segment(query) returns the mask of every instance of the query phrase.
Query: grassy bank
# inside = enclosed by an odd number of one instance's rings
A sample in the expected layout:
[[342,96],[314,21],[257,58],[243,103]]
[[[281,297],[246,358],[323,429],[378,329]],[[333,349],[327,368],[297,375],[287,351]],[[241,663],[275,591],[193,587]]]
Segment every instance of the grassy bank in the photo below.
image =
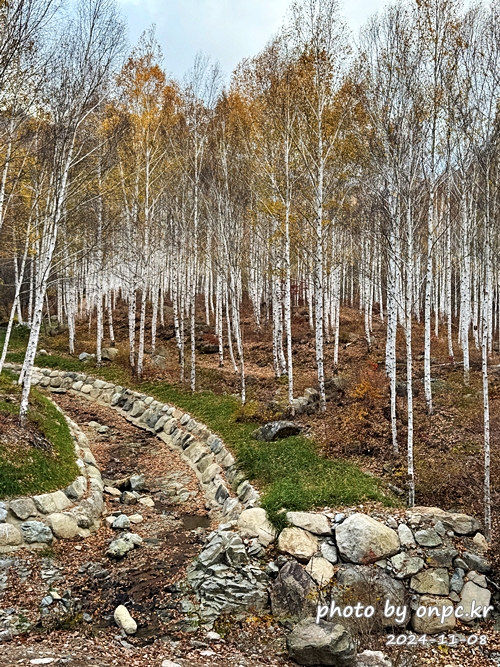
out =
[[47,398],[35,390],[32,391],[26,433],[16,429],[17,416],[19,409],[20,389],[18,385],[13,383],[15,375],[4,371],[0,376],[0,420],[2,427],[0,434],[0,498],[48,492],[65,487],[74,480],[78,474],[71,435],[64,417]]

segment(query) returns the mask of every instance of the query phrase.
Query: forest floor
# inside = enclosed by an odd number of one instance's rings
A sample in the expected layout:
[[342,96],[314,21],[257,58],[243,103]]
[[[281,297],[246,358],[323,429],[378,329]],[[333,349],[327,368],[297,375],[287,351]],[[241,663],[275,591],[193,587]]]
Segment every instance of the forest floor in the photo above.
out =
[[[46,664],[73,667],[160,667],[167,660],[180,667],[292,667],[296,664],[287,658],[285,647],[286,629],[270,616],[222,619],[216,628],[222,639],[210,640],[204,631],[186,634],[175,625],[186,613],[177,583],[184,577],[188,564],[200,551],[204,538],[212,528],[204,499],[192,470],[160,440],[134,426],[112,409],[73,395],[52,395],[56,402],[84,431],[104,477],[116,480],[134,473],[144,473],[154,507],[135,505],[118,507],[130,515],[140,512],[144,520],[133,528],[144,539],[144,546],[129,553],[123,561],[112,561],[104,553],[115,533],[105,525],[85,541],[61,542],[39,553],[17,551],[0,599],[0,607],[10,606],[22,609],[28,621],[39,618],[40,600],[54,590],[82,606],[72,617],[59,618],[57,613],[49,614],[28,633],[0,646],[0,667]],[[472,648],[461,643],[456,648],[420,647],[411,656],[407,650],[386,647],[384,636],[361,636],[361,647],[390,654],[394,667],[498,667],[500,656],[500,633],[483,630],[488,640],[487,646]],[[113,609],[125,602],[139,626],[135,637],[120,636],[112,617]],[[167,481],[174,478],[195,494],[183,504],[171,504],[161,489]],[[117,501],[105,494],[107,515],[117,509]],[[90,422],[108,426],[110,431],[102,435]]]
[[[464,385],[460,349],[455,349],[455,361],[449,358],[445,323],[440,323],[439,336],[432,338],[432,381],[434,412],[431,417],[427,414],[423,389],[423,325],[415,324],[413,333],[416,502],[420,505],[436,505],[446,509],[463,509],[481,518],[483,511],[483,417],[480,354],[471,339],[471,362],[470,385]],[[406,396],[398,397],[399,455],[392,451],[388,383],[385,371],[385,324],[376,313],[373,317],[373,332],[370,351],[367,345],[362,314],[357,309],[343,308],[341,314],[339,366],[335,370],[333,362],[333,340],[325,344],[325,373],[327,379],[337,378],[336,384],[342,388],[330,393],[325,413],[314,412],[296,417],[305,435],[313,438],[326,458],[351,463],[382,480],[386,489],[390,485],[404,490],[406,483]],[[249,307],[243,311],[242,323],[248,399],[237,420],[262,423],[276,417],[276,403],[286,407],[287,377],[276,378],[273,369],[272,332],[270,322],[264,323],[257,331]],[[178,355],[168,307],[165,326],[158,327],[155,357],[146,353],[144,380],[150,383],[166,382],[185,397],[190,393],[187,383],[180,383]],[[317,385],[315,365],[314,336],[309,326],[307,308],[295,308],[293,313],[294,377],[294,396],[303,395],[304,389]],[[237,395],[240,389],[239,375],[234,372],[226,346],[224,368],[219,368],[217,354],[197,354],[197,388],[221,395]],[[495,350],[490,360],[491,469],[493,507],[500,507],[500,354]],[[128,326],[125,305],[121,303],[115,313],[114,326],[116,344],[120,351],[112,377],[133,382],[129,367]],[[77,352],[95,352],[95,328],[80,324],[77,330]],[[67,335],[44,336],[39,346],[60,355],[67,351]],[[398,381],[404,383],[406,379],[405,343],[402,334],[397,339]],[[199,342],[214,342],[213,329],[205,325],[200,311],[197,329]],[[498,540],[500,515],[494,512],[494,539]],[[184,376],[189,379],[189,367]]]
[[[184,577],[188,565],[199,552],[205,537],[211,529],[205,501],[193,471],[159,439],[133,426],[113,410],[74,396],[54,395],[59,405],[85,432],[104,478],[116,480],[134,473],[144,473],[154,507],[140,505],[120,506],[113,497],[105,495],[107,515],[118,509],[131,515],[140,512],[144,521],[132,528],[144,539],[144,546],[129,553],[124,560],[114,561],[105,555],[108,544],[117,535],[105,524],[87,540],[78,542],[58,542],[55,546],[38,553],[17,551],[7,571],[7,583],[0,596],[0,607],[21,608],[28,622],[38,618],[41,600],[51,591],[70,592],[69,599],[81,605],[81,610],[63,620],[55,613],[50,613],[28,633],[0,646],[0,667],[35,664],[32,660],[53,658],[51,664],[67,664],[71,667],[110,667],[117,664],[126,667],[159,667],[165,659],[190,667],[262,667],[272,665],[291,666],[285,655],[284,630],[270,619],[235,622],[224,634],[226,638],[213,642],[181,632],[175,624],[186,615],[177,583]],[[114,608],[125,602],[138,625],[136,636],[126,638],[120,634],[113,619]],[[172,504],[162,487],[173,478],[195,493],[186,503]],[[101,435],[88,424],[91,420],[110,427],[109,434]]]

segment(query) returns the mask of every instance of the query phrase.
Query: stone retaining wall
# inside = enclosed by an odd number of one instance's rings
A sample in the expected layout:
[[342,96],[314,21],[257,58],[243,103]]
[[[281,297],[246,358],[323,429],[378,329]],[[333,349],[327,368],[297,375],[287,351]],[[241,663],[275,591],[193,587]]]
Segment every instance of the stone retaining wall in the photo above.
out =
[[75,447],[76,462],[80,470],[80,475],[66,488],[56,492],[18,498],[0,502],[0,553],[7,553],[22,548],[42,548],[52,544],[55,539],[83,539],[99,528],[101,515],[103,510],[103,482],[95,460],[89,448],[87,438],[77,424],[65,415]]
[[[171,405],[158,401],[147,395],[80,373],[35,368],[33,374],[32,385],[45,388],[55,393],[70,392],[111,407],[133,424],[156,435],[170,447],[177,450],[195,472],[210,507],[219,510],[223,521],[236,520],[243,509],[259,506],[259,494],[238,469],[233,456],[216,434],[210,432],[206,426]],[[19,370],[20,366],[10,365],[13,370]]]

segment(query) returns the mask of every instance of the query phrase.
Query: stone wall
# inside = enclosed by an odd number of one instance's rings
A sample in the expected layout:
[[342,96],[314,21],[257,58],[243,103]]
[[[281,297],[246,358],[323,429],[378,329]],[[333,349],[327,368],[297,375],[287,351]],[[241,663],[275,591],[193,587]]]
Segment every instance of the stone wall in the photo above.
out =
[[[219,437],[208,430],[206,426],[171,405],[160,402],[147,395],[80,373],[52,370],[34,369],[32,384],[42,389],[47,389],[55,393],[76,393],[86,398],[111,407],[133,424],[156,435],[170,447],[176,449],[197,475],[200,485],[211,508],[219,510],[223,521],[236,519],[243,509],[259,505],[259,494],[238,469],[234,458]],[[11,366],[15,370],[19,370],[18,366]]]

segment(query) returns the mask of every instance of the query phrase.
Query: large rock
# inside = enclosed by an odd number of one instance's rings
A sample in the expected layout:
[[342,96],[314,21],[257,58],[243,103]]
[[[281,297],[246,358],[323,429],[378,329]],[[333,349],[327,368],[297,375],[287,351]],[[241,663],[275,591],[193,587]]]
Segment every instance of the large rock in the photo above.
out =
[[427,520],[435,522],[440,521],[446,529],[451,530],[459,535],[473,535],[481,529],[481,525],[477,519],[468,515],[457,513],[448,512],[436,507],[414,507],[408,514],[410,518],[415,517],[422,517]]
[[287,512],[286,517],[287,521],[296,527],[301,528],[311,533],[318,535],[332,535],[332,530],[330,522],[324,514],[305,512]]
[[466,563],[470,570],[474,570],[478,572],[486,574],[490,572],[492,568],[491,563],[483,558],[475,554],[469,552],[465,552],[462,554],[462,558]]
[[[375,609],[375,616],[367,620],[361,618],[359,624],[360,630],[371,631],[375,629],[398,626],[405,626],[409,620],[408,603],[409,595],[403,583],[391,577],[380,568],[373,565],[367,566],[356,565],[342,567],[337,574],[337,584],[332,596],[338,606],[352,605],[354,601],[359,601],[365,606],[372,605]],[[395,609],[393,613],[385,615],[385,606],[386,602]],[[398,607],[403,611],[406,606],[406,613],[395,613]]]
[[317,588],[311,577],[307,574],[302,566],[294,561],[288,561],[281,569],[270,591],[270,598],[272,614],[278,618],[295,617],[299,619],[316,614],[316,599]]
[[312,557],[306,568],[306,571],[320,587],[326,586],[333,578],[335,571],[331,563],[323,557]]
[[261,441],[271,442],[271,441],[295,435],[301,432],[301,427],[292,422],[286,421],[277,421],[275,422],[270,422],[256,430],[253,434],[254,439]]
[[423,529],[415,532],[415,539],[417,543],[421,546],[428,547],[434,547],[438,546],[442,544],[442,540],[438,533],[433,529]]
[[295,527],[284,529],[279,536],[278,541],[278,550],[291,555],[301,561],[308,561],[318,551],[319,545],[318,539],[310,533]]
[[243,537],[257,537],[262,545],[266,547],[276,539],[276,530],[267,517],[267,512],[261,507],[253,507],[243,511],[238,518],[238,526]]
[[411,589],[421,594],[448,596],[450,591],[449,584],[449,575],[447,569],[443,568],[432,568],[421,572],[411,578],[410,585]]
[[364,514],[357,513],[350,516],[336,528],[336,536],[337,546],[343,559],[358,564],[368,564],[395,555],[400,549],[400,541],[397,533],[383,524]]
[[101,353],[101,357],[103,360],[110,361],[114,361],[118,355],[120,351],[116,348],[112,347],[107,347],[109,348],[103,348]]
[[355,645],[349,633],[344,626],[338,623],[332,623],[320,621],[317,625],[314,619],[305,619],[295,626],[286,639],[288,653],[291,658],[301,665],[325,665],[341,667],[347,667],[354,664],[356,653]]
[[9,546],[19,546],[22,542],[22,535],[20,530],[15,526],[3,522],[0,526],[0,547]]
[[138,535],[134,533],[125,533],[118,539],[111,542],[105,554],[113,558],[123,558],[129,551],[133,550],[135,546],[140,546],[143,542],[142,538]]
[[411,556],[405,552],[398,553],[390,559],[391,564],[394,570],[396,578],[403,579],[413,576],[422,570],[425,564],[423,559],[419,557]]
[[25,520],[32,516],[36,516],[37,512],[35,504],[31,498],[21,498],[10,501],[10,508],[16,518],[24,521]]
[[117,625],[128,635],[134,635],[137,630],[137,624],[132,617],[129,612],[127,608],[123,605],[119,605],[115,610],[114,615],[114,619]]
[[[450,615],[450,608],[454,609],[453,602],[447,598],[435,598],[427,596],[422,596],[419,602],[419,606],[412,616],[412,626],[415,631],[420,634],[442,634],[451,631],[455,627],[456,619],[453,611]],[[422,615],[420,614],[419,609],[427,608],[427,611]]]
[[72,515],[60,513],[53,513],[47,517],[47,523],[56,537],[63,539],[71,539],[76,537],[80,533],[77,521]]
[[[468,581],[464,586],[461,593],[461,604],[463,608],[463,614],[460,618],[461,622],[470,623],[484,619],[484,612],[490,604],[491,600],[491,594],[489,590],[478,585],[472,581]],[[475,612],[479,612],[479,617]],[[488,617],[491,611],[491,609],[488,613]]]
[[72,506],[72,502],[63,491],[57,491],[53,493],[40,495],[32,497],[39,512],[43,514],[50,514],[64,511]]
[[28,521],[21,524],[21,529],[24,539],[28,543],[42,543],[51,544],[53,540],[53,535],[49,526],[39,521]]
[[262,508],[256,508],[244,509],[238,519],[238,524],[242,537],[257,537],[260,543],[266,547],[276,539],[276,530],[269,520],[266,511]]

